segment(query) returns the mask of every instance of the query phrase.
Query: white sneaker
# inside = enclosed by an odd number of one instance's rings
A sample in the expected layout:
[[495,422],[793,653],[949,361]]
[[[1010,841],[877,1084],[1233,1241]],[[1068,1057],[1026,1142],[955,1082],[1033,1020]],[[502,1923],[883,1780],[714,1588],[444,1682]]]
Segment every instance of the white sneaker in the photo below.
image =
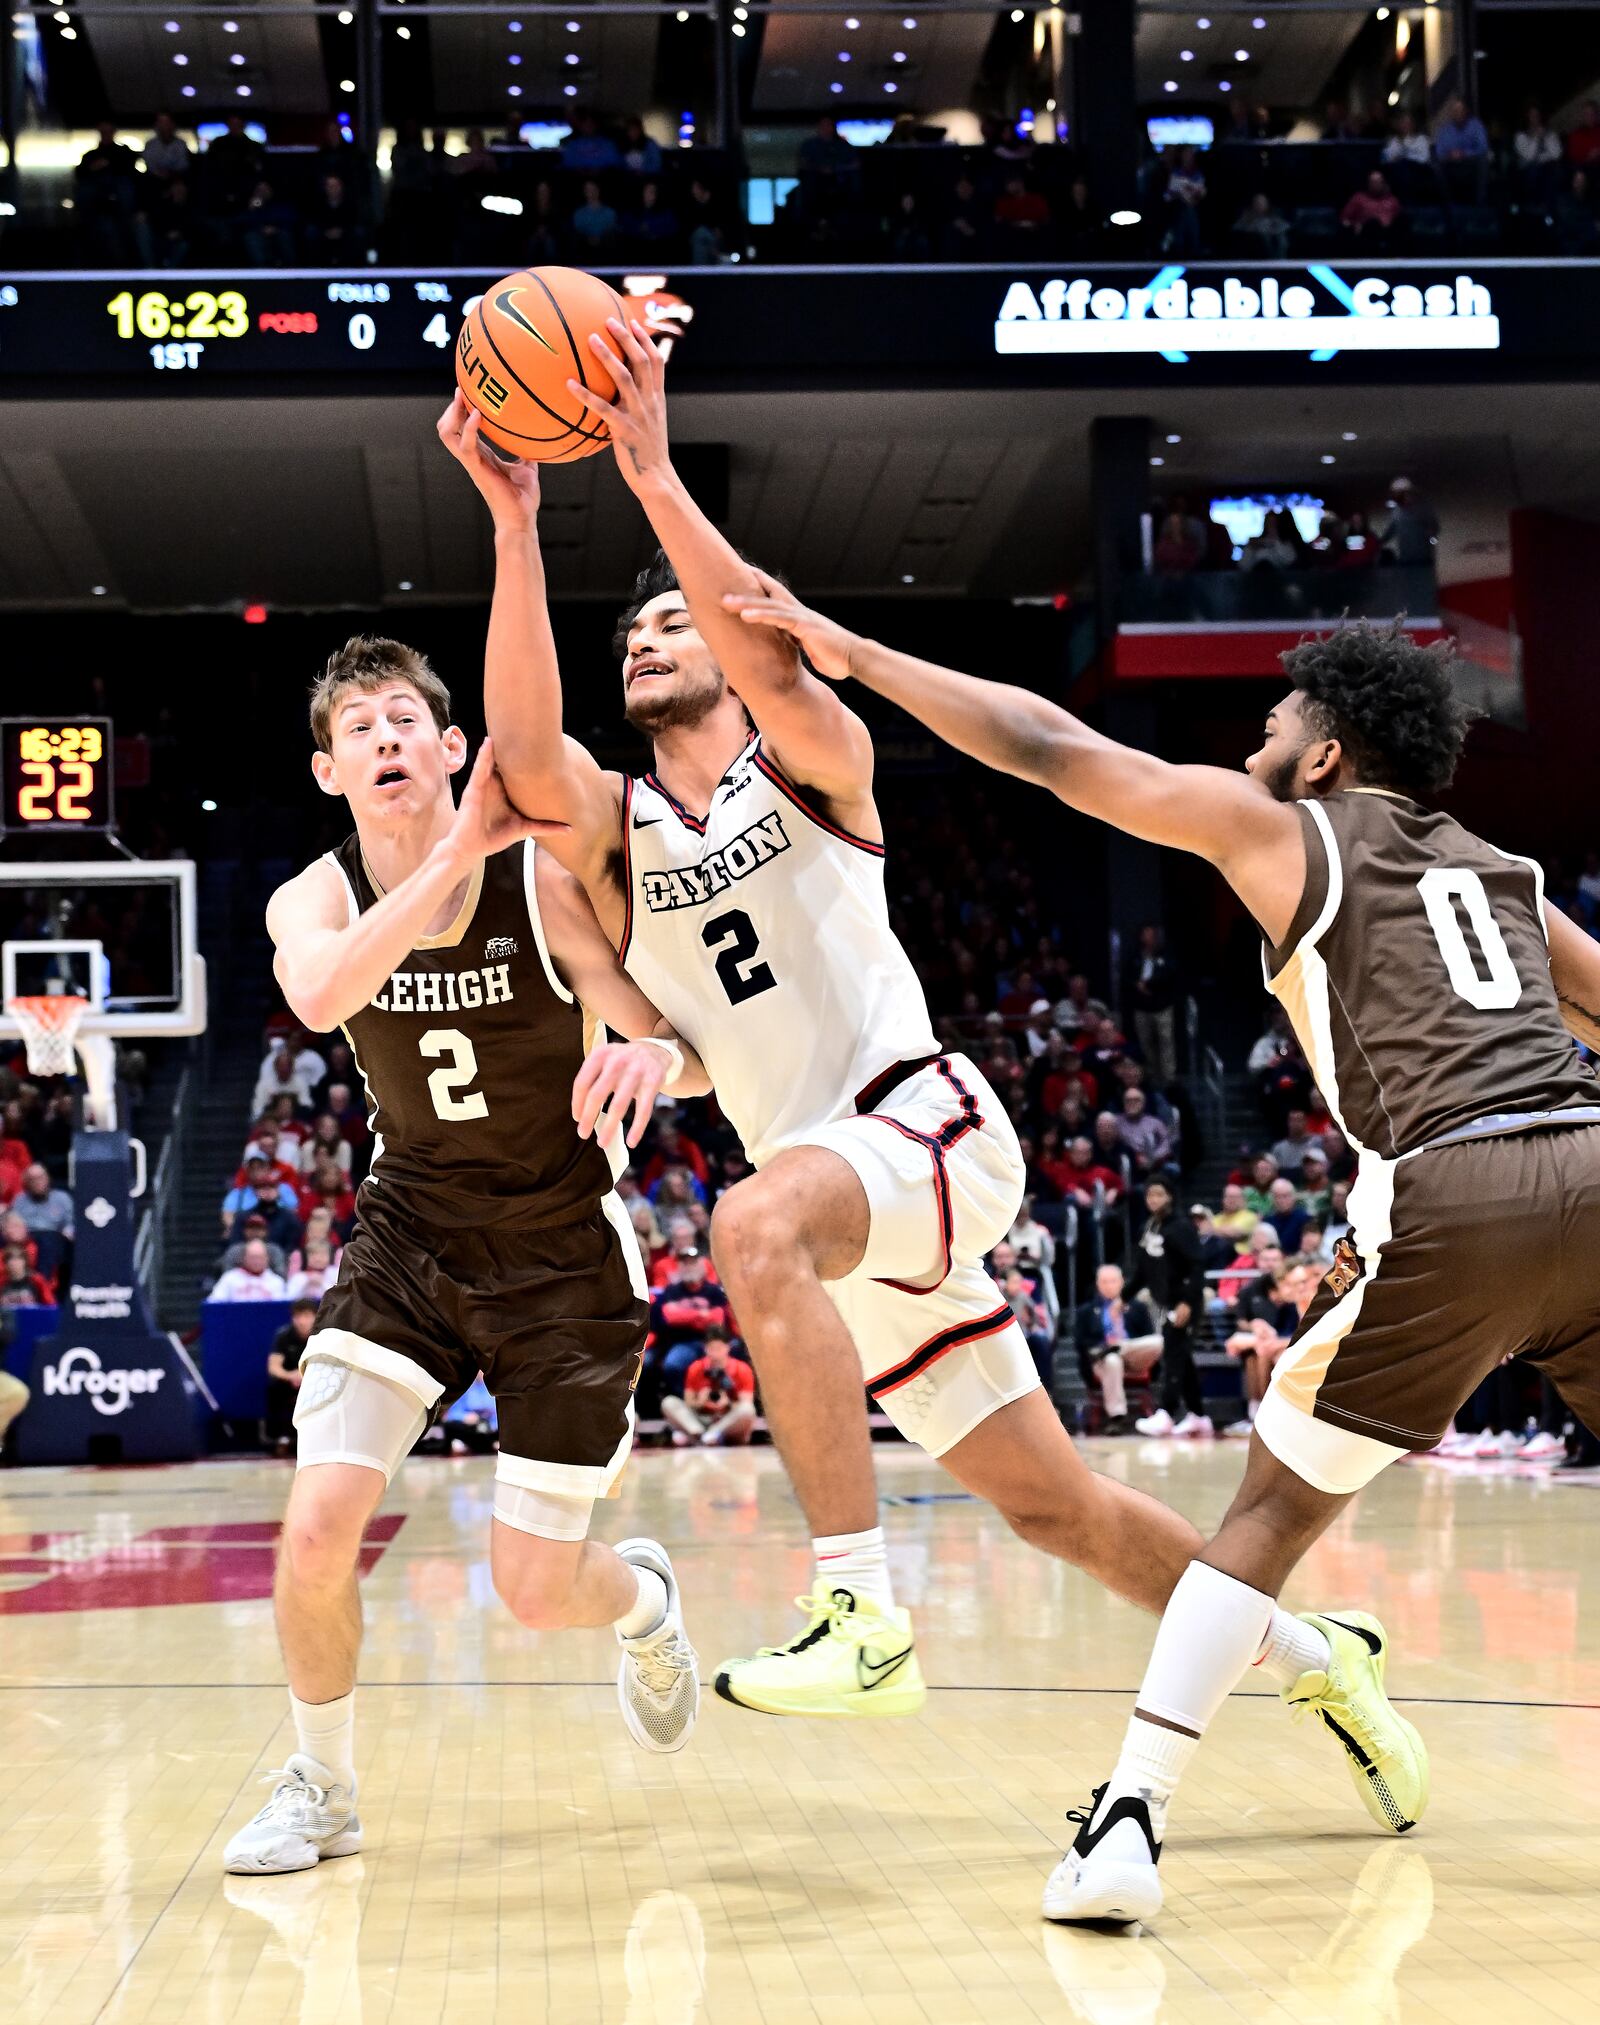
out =
[[336,1783],[330,1770],[311,1757],[297,1753],[289,1757],[284,1768],[266,1775],[261,1783],[273,1786],[271,1797],[254,1818],[230,1840],[223,1855],[226,1872],[261,1875],[311,1870],[322,1859],[355,1854],[362,1846],[362,1828],[354,1809],[355,1793]]
[[1127,1924],[1151,1920],[1161,1909],[1163,1896],[1157,1865],[1161,1851],[1148,1794],[1122,1795],[1102,1806],[1107,1787],[1097,1787],[1089,1808],[1069,1813],[1067,1818],[1080,1824],[1077,1839],[1050,1876],[1043,1893],[1042,1909],[1045,1919],[1073,1922],[1112,1921]]
[[1213,1422],[1208,1416],[1189,1413],[1172,1428],[1174,1439],[1211,1439],[1215,1433]]
[[1461,1459],[1471,1455],[1479,1442],[1481,1436],[1471,1433],[1453,1432],[1445,1435],[1432,1453],[1447,1459]]
[[1140,1435],[1150,1437],[1166,1437],[1172,1435],[1176,1425],[1168,1412],[1164,1409],[1158,1409],[1154,1414],[1135,1420],[1135,1428]]
[[1562,1437],[1556,1434],[1540,1431],[1529,1439],[1517,1452],[1518,1458],[1525,1460],[1543,1460],[1564,1455],[1566,1446]]
[[1224,1438],[1248,1440],[1254,1431],[1254,1424],[1247,1417],[1228,1424],[1222,1431]]
[[1496,1434],[1488,1433],[1482,1435],[1468,1453],[1475,1459],[1498,1459],[1516,1455],[1523,1442],[1523,1435],[1509,1431]]
[[667,1609],[663,1622],[652,1632],[631,1639],[617,1633],[622,1655],[618,1676],[618,1699],[629,1734],[642,1749],[665,1754],[683,1749],[696,1722],[699,1703],[698,1660],[684,1629],[680,1594],[667,1550],[658,1542],[642,1537],[621,1542],[616,1550],[621,1559],[635,1567],[648,1569],[660,1576],[667,1589]]

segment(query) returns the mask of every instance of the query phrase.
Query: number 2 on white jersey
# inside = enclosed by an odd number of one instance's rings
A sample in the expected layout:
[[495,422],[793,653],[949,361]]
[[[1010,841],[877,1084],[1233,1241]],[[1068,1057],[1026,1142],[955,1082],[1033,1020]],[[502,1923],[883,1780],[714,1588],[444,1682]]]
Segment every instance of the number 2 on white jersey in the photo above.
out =
[[[1466,867],[1433,867],[1423,874],[1417,887],[1455,992],[1478,1010],[1506,1010],[1518,1004],[1523,988],[1479,875]],[[1470,947],[1454,905],[1459,901],[1471,926],[1488,973],[1486,978],[1480,971],[1478,955]]]
[[450,1065],[441,1067],[428,1074],[427,1083],[436,1113],[441,1120],[464,1121],[486,1118],[488,1111],[486,1099],[479,1090],[464,1094],[479,1074],[474,1046],[466,1034],[452,1029],[430,1029],[421,1036],[418,1043],[420,1054],[429,1059],[448,1057]]

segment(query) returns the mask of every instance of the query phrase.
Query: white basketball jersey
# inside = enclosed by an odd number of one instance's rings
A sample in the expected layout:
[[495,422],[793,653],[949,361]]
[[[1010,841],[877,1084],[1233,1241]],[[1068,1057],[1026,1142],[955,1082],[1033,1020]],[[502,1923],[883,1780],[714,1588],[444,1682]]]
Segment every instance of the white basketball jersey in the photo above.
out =
[[622,814],[627,916],[620,953],[625,969],[706,1063],[719,1101],[757,1167],[822,1124],[856,1114],[858,1097],[901,1062],[919,1061],[938,1052],[921,985],[888,922],[883,846],[847,835],[777,768],[753,737],[719,784],[704,824],[670,796],[653,774],[626,781]]

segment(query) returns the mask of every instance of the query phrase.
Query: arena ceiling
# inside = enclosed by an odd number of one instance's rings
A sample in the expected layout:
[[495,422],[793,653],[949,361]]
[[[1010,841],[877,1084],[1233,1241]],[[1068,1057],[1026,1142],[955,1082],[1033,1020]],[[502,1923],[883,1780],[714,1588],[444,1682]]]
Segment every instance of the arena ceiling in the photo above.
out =
[[[435,403],[413,399],[10,402],[0,440],[0,610],[114,606],[141,611],[225,609],[250,601],[307,610],[483,599],[492,577],[487,515],[432,436]],[[678,441],[728,444],[729,531],[748,553],[774,561],[807,595],[1034,596],[1085,588],[1089,577],[1089,428],[1105,394],[970,393],[683,394],[674,408]],[[1499,388],[1489,417],[1481,390],[1220,393],[1178,390],[1149,405],[1153,492],[1274,485],[1379,499],[1401,471],[1432,493],[1444,521],[1447,577],[1502,573],[1507,510],[1533,504],[1600,519],[1600,387]],[[651,545],[641,516],[607,455],[550,476],[542,525],[555,597],[613,599]]]

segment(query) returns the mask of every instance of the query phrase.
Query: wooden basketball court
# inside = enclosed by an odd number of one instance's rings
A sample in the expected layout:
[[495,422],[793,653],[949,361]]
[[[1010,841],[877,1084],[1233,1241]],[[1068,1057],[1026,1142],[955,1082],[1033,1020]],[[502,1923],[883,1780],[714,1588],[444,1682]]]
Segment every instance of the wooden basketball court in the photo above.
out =
[[[527,1635],[496,1604],[486,1566],[492,1463],[413,1462],[393,1485],[369,1546],[358,1737],[366,1852],[297,1877],[224,1878],[221,1850],[292,1745],[268,1599],[273,1535],[289,1467],[229,1461],[159,1470],[13,1472],[0,1482],[0,2016],[15,2025],[424,2021],[644,2025],[908,2025],[1082,2019],[1105,2025],[1185,2021],[1592,2021],[1600,2012],[1600,1489],[1510,1464],[1489,1475],[1422,1464],[1390,1471],[1319,1547],[1287,1601],[1373,1606],[1397,1635],[1391,1685],[1431,1743],[1435,1803],[1419,1831],[1399,1843],[1376,1835],[1327,1739],[1294,1727],[1273,1695],[1235,1696],[1174,1807],[1164,1918],[1141,1939],[1046,1928],[1037,1901],[1074,1807],[1111,1765],[1154,1624],[1026,1547],[912,1450],[879,1450],[899,1595],[916,1612],[932,1694],[920,1719],[869,1724],[777,1722],[707,1699],[692,1746],[675,1759],[642,1755],[626,1739],[614,1701],[615,1649],[607,1634]],[[786,1629],[788,1599],[808,1584],[805,1529],[773,1454],[642,1453],[598,1527],[608,1537],[656,1531],[673,1549],[703,1667]],[[1212,1526],[1240,1473],[1239,1451],[1093,1443],[1094,1459]]]

